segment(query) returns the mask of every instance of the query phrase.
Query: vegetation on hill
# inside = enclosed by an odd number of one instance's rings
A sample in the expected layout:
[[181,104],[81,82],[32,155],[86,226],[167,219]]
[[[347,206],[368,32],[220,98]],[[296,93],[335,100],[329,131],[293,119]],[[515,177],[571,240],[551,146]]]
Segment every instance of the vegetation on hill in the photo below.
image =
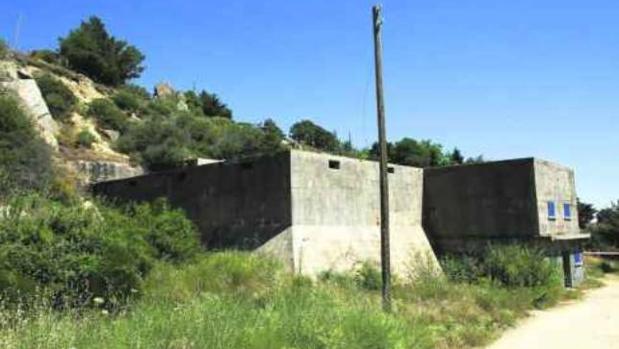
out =
[[144,69],[142,63],[145,57],[136,47],[116,38],[108,33],[104,24],[100,18],[94,16],[83,22],[78,28],[71,31],[67,37],[60,39],[59,55],[66,60],[68,67],[89,77],[97,82],[113,86],[120,85],[131,79],[139,77]]
[[129,121],[128,116],[109,99],[102,98],[92,101],[88,106],[87,115],[96,119],[101,127],[118,131],[125,132],[129,126]]
[[77,105],[77,99],[69,89],[59,80],[48,73],[42,73],[44,74],[39,74],[35,77],[37,84],[52,115],[55,119],[62,121],[66,121],[70,118],[72,110],[73,112]]
[[132,125],[126,133],[121,136],[117,143],[118,149],[132,155],[148,168],[170,167],[180,163],[187,158],[196,157],[232,159],[245,156],[272,153],[281,149],[281,131],[271,122],[264,127],[243,123],[237,123],[225,118],[205,118],[186,113],[177,112],[176,115],[163,116],[155,115],[147,117],[143,122]]
[[0,289],[4,300],[29,303],[34,296],[44,294],[54,307],[75,306],[91,306],[94,297],[104,298],[108,307],[114,307],[124,303],[128,297],[136,296],[141,290],[142,281],[156,260],[181,262],[193,257],[199,249],[197,231],[181,212],[169,209],[165,203],[145,204],[117,209],[98,202],[86,205],[78,201],[62,202],[50,199],[38,194],[23,194],[7,201],[8,210],[2,212],[0,219]]
[[16,191],[24,189],[29,190],[45,190],[53,180],[54,171],[51,159],[51,151],[45,142],[41,139],[32,122],[20,105],[15,97],[8,93],[0,91],[0,199]]
[[184,94],[187,104],[192,112],[206,116],[215,117],[221,117],[229,119],[233,119],[232,112],[226,104],[222,102],[216,94],[212,94],[204,90],[203,90],[198,94],[193,91],[186,91]]
[[5,58],[9,51],[8,46],[5,41],[1,38],[0,39],[0,59],[1,59]]

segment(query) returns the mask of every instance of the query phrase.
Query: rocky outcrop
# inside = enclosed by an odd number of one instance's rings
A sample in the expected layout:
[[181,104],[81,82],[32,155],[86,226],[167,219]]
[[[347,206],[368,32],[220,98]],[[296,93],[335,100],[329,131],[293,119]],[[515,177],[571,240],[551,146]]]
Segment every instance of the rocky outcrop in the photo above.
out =
[[175,91],[170,84],[166,83],[158,83],[154,88],[154,97],[159,98],[164,98],[177,96]]
[[[17,95],[28,113],[32,118],[42,137],[54,150],[58,150],[58,142],[56,138],[59,128],[57,123],[52,117],[39,88],[35,81],[36,80],[28,79],[21,80],[18,79],[10,81],[0,82],[0,86],[13,92]],[[14,76],[17,77],[17,71]]]

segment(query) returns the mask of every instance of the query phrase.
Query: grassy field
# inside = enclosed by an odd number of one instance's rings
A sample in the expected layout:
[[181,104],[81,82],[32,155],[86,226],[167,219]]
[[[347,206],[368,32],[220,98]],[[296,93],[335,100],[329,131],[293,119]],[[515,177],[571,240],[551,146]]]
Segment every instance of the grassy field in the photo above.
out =
[[[96,307],[105,300],[93,299],[93,307],[87,310],[53,310],[44,302],[24,308],[9,307],[0,313],[0,348],[22,348],[242,348],[460,348],[480,346],[487,343],[533,308],[552,305],[563,297],[574,297],[575,291],[568,295],[559,288],[542,285],[538,287],[505,287],[487,278],[471,282],[456,282],[429,272],[420,274],[415,280],[399,280],[394,291],[394,313],[386,314],[381,311],[378,272],[367,265],[354,274],[327,274],[318,281],[287,275],[276,262],[253,255],[234,252],[224,252],[206,255],[180,267],[167,264],[158,264],[146,280],[141,297],[124,308],[112,312]],[[607,268],[596,260],[589,260],[592,264],[590,275],[600,277]],[[596,286],[591,280],[588,286]]]

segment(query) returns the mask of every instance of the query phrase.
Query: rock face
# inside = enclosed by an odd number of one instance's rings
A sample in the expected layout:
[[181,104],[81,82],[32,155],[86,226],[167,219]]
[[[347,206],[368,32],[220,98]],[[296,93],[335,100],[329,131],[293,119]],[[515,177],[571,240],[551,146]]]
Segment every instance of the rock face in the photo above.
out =
[[0,61],[0,82],[5,81],[10,81],[17,80],[18,78],[18,72],[17,74],[18,69],[16,63],[11,61]]
[[161,98],[172,97],[176,95],[176,93],[170,84],[166,83],[160,83],[155,86],[154,91],[154,96],[157,98]]
[[73,162],[73,166],[80,176],[85,180],[86,184],[90,184],[104,181],[120,179],[142,175],[145,171],[141,168],[132,166],[126,163],[110,161],[101,161],[77,160]]
[[34,121],[36,126],[39,130],[42,137],[54,150],[58,150],[58,143],[55,136],[59,129],[58,125],[52,117],[39,88],[35,81],[30,78],[25,80],[16,80],[4,82],[0,82],[0,86],[16,93],[28,113]]

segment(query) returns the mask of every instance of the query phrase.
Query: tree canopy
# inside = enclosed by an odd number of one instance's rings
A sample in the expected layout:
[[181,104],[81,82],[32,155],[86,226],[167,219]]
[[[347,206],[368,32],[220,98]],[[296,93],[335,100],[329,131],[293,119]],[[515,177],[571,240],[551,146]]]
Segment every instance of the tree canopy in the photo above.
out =
[[340,143],[335,133],[327,131],[327,130],[309,120],[303,120],[294,124],[290,129],[290,137],[294,140],[302,144],[324,151],[338,151]]
[[125,41],[117,39],[108,33],[104,24],[100,18],[94,16],[83,22],[78,28],[73,30],[64,38],[60,38],[60,55],[65,58],[69,67],[87,76],[100,83],[114,86],[124,84],[127,80],[139,77],[144,69],[142,63],[146,57],[134,46],[129,44]]

